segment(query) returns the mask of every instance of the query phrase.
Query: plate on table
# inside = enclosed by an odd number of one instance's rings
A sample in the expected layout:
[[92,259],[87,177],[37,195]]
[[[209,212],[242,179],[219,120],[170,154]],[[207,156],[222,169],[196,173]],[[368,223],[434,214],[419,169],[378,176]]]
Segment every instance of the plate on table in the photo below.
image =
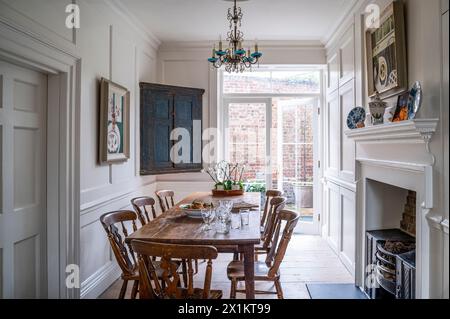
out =
[[347,119],[347,125],[349,129],[356,129],[360,127],[358,125],[364,124],[366,117],[366,112],[364,108],[360,107],[354,107],[350,112]]
[[422,90],[420,82],[416,81],[410,91],[409,95],[408,106],[408,119],[410,120],[414,119],[421,106],[422,100]]
[[191,204],[187,204],[181,205],[179,206],[181,210],[186,213],[187,216],[193,218],[202,218],[202,214],[201,213],[203,209],[208,209],[213,208],[212,204],[208,204],[201,202],[194,202]]

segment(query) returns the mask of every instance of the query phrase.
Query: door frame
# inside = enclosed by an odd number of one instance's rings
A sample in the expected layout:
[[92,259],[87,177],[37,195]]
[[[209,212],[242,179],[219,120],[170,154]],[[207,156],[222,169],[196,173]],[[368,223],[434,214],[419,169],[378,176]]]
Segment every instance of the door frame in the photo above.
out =
[[72,53],[70,49],[58,47],[46,39],[25,30],[17,25],[2,18],[0,22],[0,59],[20,66],[38,71],[48,75],[47,135],[47,224],[47,253],[47,264],[48,298],[79,298],[81,289],[77,288],[68,289],[66,285],[66,265],[80,265],[80,255],[79,249],[80,227],[80,138],[80,83],[81,59]]

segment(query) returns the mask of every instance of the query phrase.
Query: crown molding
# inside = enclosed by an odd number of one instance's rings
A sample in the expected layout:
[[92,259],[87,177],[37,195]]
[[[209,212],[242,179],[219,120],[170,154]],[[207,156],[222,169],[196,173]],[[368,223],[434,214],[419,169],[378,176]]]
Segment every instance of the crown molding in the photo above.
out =
[[146,41],[153,49],[158,50],[162,42],[143,24],[139,20],[135,15],[130,12],[125,4],[120,0],[103,0],[106,5],[108,6],[121,17],[136,31],[138,35]]
[[[279,49],[288,50],[321,50],[325,49],[324,45],[320,41],[314,40],[263,40],[257,42],[261,50],[281,50]],[[161,52],[167,51],[180,50],[193,50],[191,51],[200,50],[204,50],[211,49],[215,43],[217,46],[217,41],[211,40],[207,40],[205,41],[186,41],[164,42],[161,44],[159,48]],[[253,41],[247,41],[244,43],[249,43],[253,46]]]
[[346,13],[341,20],[336,23],[329,31],[327,35],[321,39],[322,42],[327,50],[331,47],[334,42],[341,37],[343,33],[347,30],[348,26],[351,24],[355,14],[362,11],[362,8],[366,6],[374,0],[354,0],[354,2],[350,2],[345,9]]

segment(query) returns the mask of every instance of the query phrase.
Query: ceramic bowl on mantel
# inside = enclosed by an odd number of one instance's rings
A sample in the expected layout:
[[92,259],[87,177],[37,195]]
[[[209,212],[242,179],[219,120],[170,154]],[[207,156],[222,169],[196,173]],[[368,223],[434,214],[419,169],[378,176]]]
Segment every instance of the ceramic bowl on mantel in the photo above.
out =
[[375,98],[369,104],[369,108],[373,121],[373,125],[379,125],[384,123],[384,117],[385,111],[387,107],[387,103],[381,100],[379,93],[377,91]]

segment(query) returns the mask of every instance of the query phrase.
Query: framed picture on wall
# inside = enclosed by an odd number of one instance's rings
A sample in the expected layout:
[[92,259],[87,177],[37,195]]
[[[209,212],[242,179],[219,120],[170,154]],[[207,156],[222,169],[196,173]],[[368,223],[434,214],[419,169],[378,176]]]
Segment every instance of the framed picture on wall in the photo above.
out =
[[101,79],[100,106],[99,127],[100,131],[99,138],[99,157],[100,163],[114,163],[127,161],[130,156],[130,93],[126,88],[103,78]]
[[407,88],[407,66],[406,53],[405,30],[404,7],[402,1],[394,1],[381,12],[380,17],[375,26],[367,30],[366,35],[367,73],[368,79],[368,90],[369,96],[373,97],[377,92],[384,96],[390,93],[395,94]]

